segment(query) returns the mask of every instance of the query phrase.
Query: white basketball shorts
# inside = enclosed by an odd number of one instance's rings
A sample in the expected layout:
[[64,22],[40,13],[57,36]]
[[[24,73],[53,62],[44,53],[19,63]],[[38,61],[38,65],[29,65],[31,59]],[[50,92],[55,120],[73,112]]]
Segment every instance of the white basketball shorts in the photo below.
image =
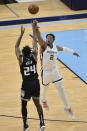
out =
[[43,70],[42,68],[41,73],[42,84],[46,86],[47,85],[50,83],[53,83],[62,79],[62,77],[59,72],[58,68],[54,68],[56,69],[50,70],[46,71],[48,70]]

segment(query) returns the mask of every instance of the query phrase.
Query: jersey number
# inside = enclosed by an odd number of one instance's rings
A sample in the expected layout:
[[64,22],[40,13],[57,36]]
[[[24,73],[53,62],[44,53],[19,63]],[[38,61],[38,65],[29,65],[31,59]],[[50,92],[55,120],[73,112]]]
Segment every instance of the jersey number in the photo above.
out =
[[53,60],[54,56],[55,55],[50,55],[50,60]]
[[35,74],[36,73],[35,66],[35,65],[28,67],[24,67],[24,75],[26,76],[30,75],[30,72],[33,72]]

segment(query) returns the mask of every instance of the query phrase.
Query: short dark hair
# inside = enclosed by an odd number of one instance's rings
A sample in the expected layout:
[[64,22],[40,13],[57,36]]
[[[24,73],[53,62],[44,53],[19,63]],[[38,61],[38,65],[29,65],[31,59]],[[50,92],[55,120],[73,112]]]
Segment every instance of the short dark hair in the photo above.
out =
[[30,57],[29,56],[32,50],[31,49],[29,46],[24,46],[22,50],[22,54],[26,57]]
[[53,37],[53,40],[55,40],[55,35],[50,33],[46,35],[46,39],[48,35],[49,37],[49,35]]

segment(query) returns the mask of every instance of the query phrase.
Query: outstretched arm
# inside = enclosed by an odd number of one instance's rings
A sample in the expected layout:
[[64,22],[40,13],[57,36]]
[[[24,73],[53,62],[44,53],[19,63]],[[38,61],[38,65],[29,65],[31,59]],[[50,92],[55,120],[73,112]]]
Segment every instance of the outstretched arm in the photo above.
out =
[[20,48],[19,48],[21,41],[22,38],[25,30],[25,27],[24,29],[22,25],[21,27],[21,33],[15,45],[15,53],[20,64],[21,62],[22,64],[21,53]]
[[37,21],[35,21],[36,23],[36,29],[35,27],[36,31],[36,35],[38,39],[38,42],[40,46],[40,53],[41,53],[46,49],[47,45],[45,41],[43,39],[40,32],[39,28],[41,28],[37,25]]
[[36,29],[36,24],[35,19],[32,24],[33,35],[32,39],[33,37],[33,44],[32,42],[33,46],[33,52],[36,62],[37,60],[38,51],[37,40],[36,31],[35,27]]
[[78,53],[75,52],[71,49],[64,47],[56,46],[58,51],[62,51],[66,52],[71,53],[76,56],[79,57],[80,57]]

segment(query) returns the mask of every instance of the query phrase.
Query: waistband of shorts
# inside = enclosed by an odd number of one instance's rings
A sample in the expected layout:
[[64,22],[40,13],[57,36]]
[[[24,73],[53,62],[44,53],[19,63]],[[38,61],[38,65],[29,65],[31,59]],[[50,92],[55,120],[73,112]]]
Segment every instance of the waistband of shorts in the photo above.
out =
[[33,78],[35,79],[23,79],[22,82],[29,82],[34,81],[39,79],[37,78]]

